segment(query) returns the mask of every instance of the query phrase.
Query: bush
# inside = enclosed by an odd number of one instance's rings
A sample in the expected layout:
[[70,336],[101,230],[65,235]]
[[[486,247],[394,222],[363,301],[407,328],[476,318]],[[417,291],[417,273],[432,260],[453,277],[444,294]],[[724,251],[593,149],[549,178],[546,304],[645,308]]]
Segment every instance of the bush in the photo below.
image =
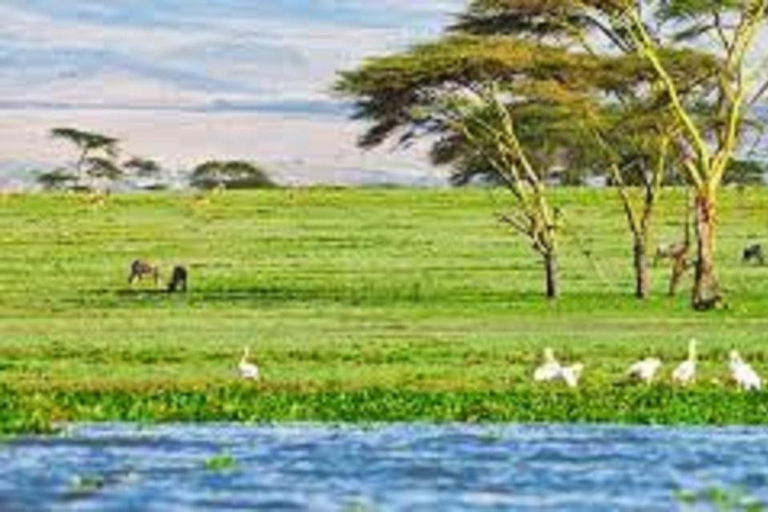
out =
[[193,170],[190,180],[191,187],[202,189],[224,188],[229,189],[246,189],[273,188],[277,185],[272,181],[265,170],[253,164],[243,161],[208,161],[198,166]]
[[723,180],[724,184],[747,185],[760,185],[764,183],[764,177],[768,171],[764,163],[752,160],[733,160],[729,165],[724,175]]

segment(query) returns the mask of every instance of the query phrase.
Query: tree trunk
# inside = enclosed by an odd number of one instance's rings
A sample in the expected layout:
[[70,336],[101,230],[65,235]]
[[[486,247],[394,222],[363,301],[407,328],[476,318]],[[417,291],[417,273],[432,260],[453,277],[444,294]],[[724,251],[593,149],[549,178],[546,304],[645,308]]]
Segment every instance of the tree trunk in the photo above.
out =
[[544,262],[546,277],[546,297],[549,299],[555,299],[559,297],[559,274],[557,256],[553,250],[544,254]]
[[634,260],[636,287],[635,292],[636,298],[646,300],[650,295],[650,284],[649,261],[647,251],[647,245],[641,236],[636,236],[634,247]]
[[692,304],[695,310],[707,310],[719,307],[723,299],[715,269],[715,245],[716,211],[715,199],[712,194],[704,192],[697,195],[695,205],[695,220],[697,240],[697,258],[695,262],[695,278],[692,299]]

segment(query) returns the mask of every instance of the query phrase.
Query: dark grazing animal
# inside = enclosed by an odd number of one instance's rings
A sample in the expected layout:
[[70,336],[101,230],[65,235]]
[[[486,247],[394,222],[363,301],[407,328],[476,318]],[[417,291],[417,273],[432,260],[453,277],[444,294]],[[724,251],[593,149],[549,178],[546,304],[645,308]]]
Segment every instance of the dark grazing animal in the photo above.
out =
[[761,265],[765,264],[763,249],[761,244],[754,244],[745,248],[743,252],[742,263],[748,263],[755,262]]
[[172,276],[167,289],[169,293],[183,292],[187,292],[188,278],[188,273],[187,269],[183,266],[175,266],[172,273]]
[[128,281],[131,286],[136,282],[142,280],[146,277],[151,277],[156,287],[159,285],[160,274],[158,266],[152,264],[141,260],[136,260],[131,264],[130,271],[130,275]]

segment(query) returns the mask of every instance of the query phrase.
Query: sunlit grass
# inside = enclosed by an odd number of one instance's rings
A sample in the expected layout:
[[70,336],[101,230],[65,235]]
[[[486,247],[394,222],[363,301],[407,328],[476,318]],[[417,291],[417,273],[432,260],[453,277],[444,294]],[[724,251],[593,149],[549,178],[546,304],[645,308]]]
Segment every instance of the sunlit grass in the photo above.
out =
[[[768,269],[741,265],[739,252],[750,241],[768,240],[768,193],[761,190],[727,191],[721,208],[719,262],[730,308],[704,315],[690,311],[686,294],[672,300],[665,296],[667,268],[654,269],[654,298],[642,304],[632,298],[631,248],[619,207],[611,191],[562,190],[557,197],[567,216],[561,259],[564,297],[554,305],[541,298],[542,274],[528,246],[494,222],[494,202],[486,191],[342,190],[309,189],[223,194],[203,203],[183,194],[115,196],[98,209],[70,195],[9,196],[0,207],[0,250],[0,383],[9,393],[3,404],[5,430],[44,430],[53,421],[102,420],[331,420],[617,421],[651,423],[768,423],[758,396],[744,396],[727,388],[726,352],[735,344],[760,372],[768,372],[768,351],[764,341],[768,326]],[[693,335],[701,341],[701,381],[694,391],[618,386],[629,362],[652,353],[668,361],[662,379],[685,354],[687,341]],[[544,345],[551,345],[564,360],[587,363],[583,388],[576,392],[532,387],[529,376]],[[179,262],[191,268],[190,294],[158,294],[149,284],[130,290],[126,284],[129,263],[137,257],[153,259],[167,270]],[[657,220],[659,243],[680,238],[684,193],[667,192]],[[263,370],[264,382],[254,389],[237,383],[236,362],[244,345],[250,345]]]

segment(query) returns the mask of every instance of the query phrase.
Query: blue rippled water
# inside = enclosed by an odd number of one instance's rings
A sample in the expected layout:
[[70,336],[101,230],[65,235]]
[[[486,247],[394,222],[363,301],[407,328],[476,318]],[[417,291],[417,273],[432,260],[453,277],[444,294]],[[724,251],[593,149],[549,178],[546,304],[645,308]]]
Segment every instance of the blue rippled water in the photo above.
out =
[[679,507],[678,493],[711,488],[746,490],[753,499],[768,500],[768,429],[638,428],[595,426],[463,426],[401,425],[362,427],[303,425],[274,426],[180,425],[141,428],[133,425],[74,426],[55,438],[19,438],[0,447],[0,510],[106,511],[267,510],[357,511],[420,510],[673,510]]

